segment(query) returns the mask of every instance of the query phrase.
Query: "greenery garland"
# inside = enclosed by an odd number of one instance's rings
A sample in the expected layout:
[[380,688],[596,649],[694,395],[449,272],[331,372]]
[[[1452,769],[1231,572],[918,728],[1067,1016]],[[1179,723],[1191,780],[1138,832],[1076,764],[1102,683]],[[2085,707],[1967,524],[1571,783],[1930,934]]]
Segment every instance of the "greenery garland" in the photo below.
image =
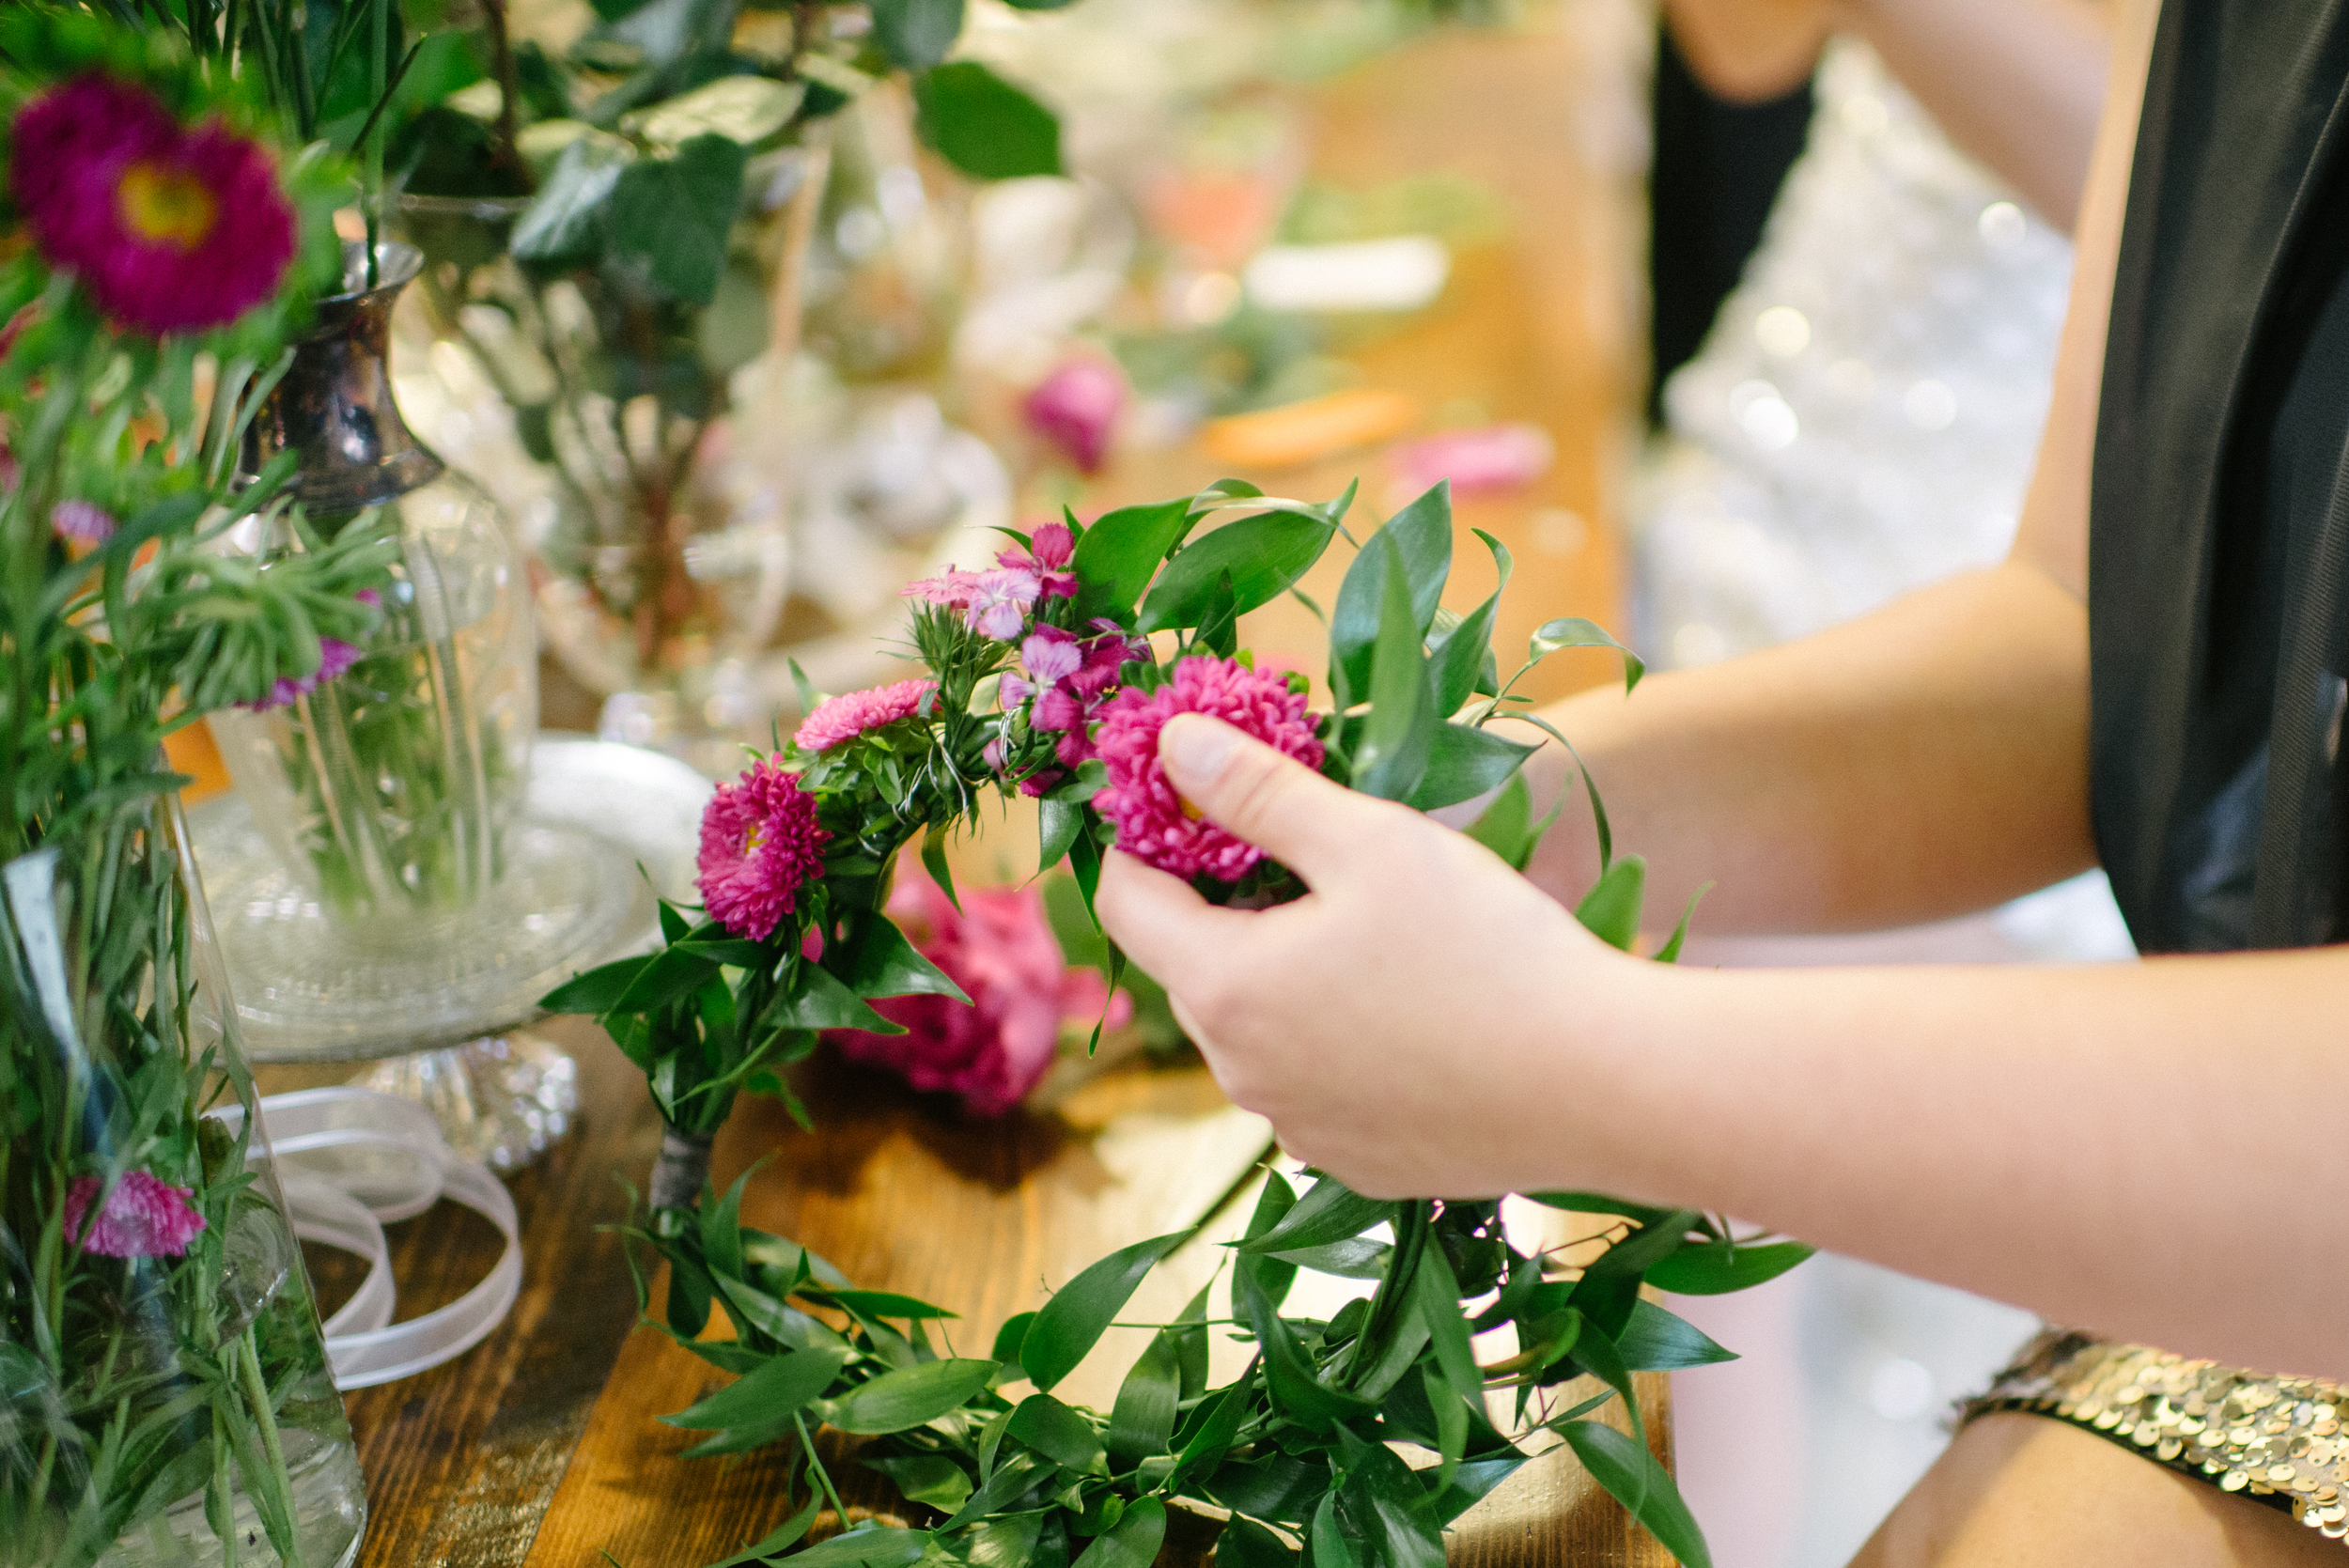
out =
[[[1305,891],[1290,872],[1214,828],[1150,804],[1156,721],[1244,693],[1237,713],[1341,784],[1428,811],[1493,793],[1471,835],[1521,870],[1544,833],[1518,769],[1532,750],[1489,727],[1510,720],[1549,730],[1516,689],[1525,672],[1561,646],[1620,646],[1591,622],[1564,617],[1541,628],[1517,675],[1501,683],[1490,644],[1501,589],[1463,617],[1439,610],[1454,545],[1449,489],[1438,485],[1360,545],[1328,620],[1332,713],[1303,714],[1303,681],[1258,674],[1237,645],[1237,617],[1288,593],[1339,535],[1352,498],[1301,504],[1228,480],[1200,494],[1020,535],[994,567],[913,585],[912,641],[929,677],[817,703],[793,738],[721,791],[703,825],[704,919],[664,904],[664,947],[586,973],[546,999],[551,1010],[595,1013],[647,1078],[669,1131],[647,1217],[627,1234],[669,1268],[659,1316],[633,1254],[646,1321],[739,1380],[667,1421],[711,1433],[695,1455],[788,1442],[809,1495],[790,1522],[727,1562],[1142,1565],[1159,1551],[1170,1504],[1228,1512],[1219,1563],[1374,1568],[1440,1563],[1443,1529],[1554,1434],[1684,1563],[1707,1563],[1702,1533],[1644,1442],[1630,1376],[1727,1358],[1703,1334],[1641,1296],[1641,1285],[1705,1294],[1756,1285],[1809,1255],[1802,1244],[1734,1235],[1723,1219],[1590,1194],[1530,1194],[1554,1207],[1608,1216],[1603,1254],[1577,1270],[1510,1244],[1494,1201],[1370,1201],[1324,1175],[1300,1194],[1271,1174],[1234,1261],[1223,1314],[1209,1317],[1209,1289],[1152,1340],[1105,1417],[1052,1394],[1183,1233],[1138,1242],[1090,1266],[975,1358],[941,1354],[927,1329],[947,1312],[906,1296],[863,1291],[789,1240],[739,1226],[740,1181],[721,1199],[704,1188],[709,1141],[744,1088],[778,1094],[804,1119],[781,1072],[831,1027],[893,1032],[869,1001],[920,992],[960,995],[881,914],[891,863],[911,843],[950,894],[944,839],[994,789],[1040,800],[1044,871],[1066,859],[1089,901],[1106,848],[1122,841],[1218,901],[1264,907]],[[821,1508],[841,1503],[811,1439],[818,1426],[869,1438],[862,1458],[941,1518],[926,1529],[865,1527],[802,1547]],[[1614,855],[1602,804],[1584,775],[1604,867],[1577,914],[1601,939],[1628,950],[1640,929],[1643,862]],[[1327,1322],[1282,1312],[1300,1268],[1375,1283]],[[1223,1325],[1255,1350],[1237,1382],[1206,1387],[1206,1334]],[[1479,1366],[1471,1336],[1514,1325],[1517,1354]],[[1504,1435],[1486,1415],[1491,1390],[1515,1393],[1515,1431]],[[1588,1374],[1601,1392],[1560,1410],[1554,1389]],[[1630,1436],[1595,1418],[1615,1397],[1625,1399]],[[733,1324],[731,1343],[700,1340],[713,1311]],[[1392,1445],[1424,1448],[1436,1463],[1413,1470]],[[1481,533],[1505,588],[1510,554]],[[1206,533],[1199,522],[1234,509],[1246,515]],[[1657,959],[1677,957],[1687,916]]]

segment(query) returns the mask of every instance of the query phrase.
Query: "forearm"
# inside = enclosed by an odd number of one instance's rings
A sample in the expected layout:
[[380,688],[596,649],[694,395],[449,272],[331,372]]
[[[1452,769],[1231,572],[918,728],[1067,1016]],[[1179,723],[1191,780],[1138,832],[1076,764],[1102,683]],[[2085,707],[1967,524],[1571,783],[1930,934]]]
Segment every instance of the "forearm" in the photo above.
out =
[[[1627,700],[1613,687],[1575,697],[1545,714],[1586,759],[1612,817],[1615,845],[1650,862],[1649,922],[1667,925],[1702,884],[1714,883],[1699,919],[1707,931],[1775,932],[1868,929],[1915,924],[1986,907],[2092,865],[2086,798],[2086,629],[2081,604],[2030,567],[2015,564],[1968,576],[1909,597],[1874,615],[1810,639],[1703,669],[1651,677]],[[1572,903],[1598,875],[1595,838],[1578,787],[1529,871],[1551,895]],[[1570,762],[1554,742],[1528,765],[1541,804],[1575,783]]]
[[2349,1161],[2326,1115],[2349,1094],[2338,999],[2349,984],[2349,950],[2178,959],[2092,969],[1963,969],[1680,972],[1649,967],[1610,988],[1593,1017],[1589,993],[1558,1003],[1557,1037],[1579,1037],[1572,1071],[1557,1073],[1563,1181],[1735,1213],[1828,1247],[2029,1306],[2051,1319],[2247,1365],[2310,1374],[2349,1375],[2349,1226],[2339,1201]]

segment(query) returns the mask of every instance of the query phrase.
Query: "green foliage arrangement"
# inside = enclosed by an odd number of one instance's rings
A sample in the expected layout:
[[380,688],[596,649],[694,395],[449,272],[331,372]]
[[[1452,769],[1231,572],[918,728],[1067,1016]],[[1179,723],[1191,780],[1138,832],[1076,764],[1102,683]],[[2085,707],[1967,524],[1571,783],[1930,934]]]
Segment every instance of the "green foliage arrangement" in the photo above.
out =
[[[1221,1563],[1436,1564],[1445,1526],[1553,1433],[1684,1562],[1705,1562],[1702,1535],[1642,1442],[1592,1418],[1640,1370],[1692,1366],[1726,1354],[1639,1295],[1642,1282],[1694,1292],[1743,1289],[1801,1261],[1803,1246],[1735,1237],[1721,1219],[1587,1194],[1535,1195],[1562,1208],[1612,1216],[1606,1253],[1577,1272],[1511,1248],[1491,1202],[1372,1202],[1324,1176],[1300,1195],[1274,1175],[1235,1257],[1226,1317],[1208,1318],[1208,1293],[1159,1333],[1107,1417],[1063,1405],[1051,1393],[1181,1234],[1136,1243],[1086,1270],[976,1359],[940,1355],[927,1337],[937,1308],[858,1290],[786,1240],[739,1228],[739,1188],[702,1203],[708,1141],[744,1087],[790,1097],[780,1068],[809,1054],[827,1027],[892,1032],[871,1001],[919,992],[958,995],[880,913],[894,857],[916,841],[930,875],[950,890],[944,839],[997,789],[1041,801],[1044,871],[1066,859],[1087,900],[1112,847],[1186,877],[1208,899],[1263,907],[1304,893],[1291,872],[1181,807],[1156,762],[1157,728],[1177,711],[1222,716],[1350,787],[1428,810],[1494,794],[1470,834],[1520,870],[1546,831],[1518,770],[1532,749],[1495,730],[1509,720],[1547,729],[1516,689],[1526,671],[1562,646],[1618,646],[1599,627],[1569,616],[1542,627],[1518,675],[1502,683],[1491,644],[1501,587],[1464,616],[1439,609],[1455,540],[1448,489],[1438,485],[1361,542],[1329,613],[1330,712],[1307,713],[1303,679],[1259,672],[1238,644],[1238,617],[1288,593],[1342,533],[1352,497],[1308,505],[1228,480],[1196,495],[1036,530],[984,569],[914,584],[911,634],[926,677],[817,703],[789,742],[719,792],[703,822],[701,920],[672,907],[664,948],[586,973],[546,1000],[550,1009],[595,1013],[647,1078],[671,1133],[636,1239],[670,1265],[660,1327],[740,1380],[671,1421],[717,1433],[699,1453],[793,1441],[812,1491],[797,1518],[732,1561],[1061,1563],[1116,1568],[1151,1561],[1173,1503],[1230,1510]],[[817,1425],[875,1437],[868,1460],[944,1519],[925,1529],[861,1529],[798,1550],[832,1484],[808,1441]],[[1577,912],[1600,938],[1627,950],[1640,928],[1643,862],[1614,855],[1595,788],[1589,789],[1605,869]],[[1323,1322],[1281,1312],[1299,1268],[1376,1282],[1371,1296]],[[1256,1349],[1237,1384],[1206,1387],[1206,1335],[1227,1327]],[[1494,1367],[1475,1363],[1471,1335],[1514,1324],[1520,1352]],[[1484,1413],[1491,1389],[1515,1390],[1518,1430],[1504,1436]],[[1562,1411],[1551,1391],[1588,1374],[1604,1390]],[[733,1344],[695,1341],[713,1310],[733,1321]],[[1424,1447],[1436,1464],[1414,1471],[1389,1444]],[[1500,541],[1482,536],[1504,588],[1512,563]]]

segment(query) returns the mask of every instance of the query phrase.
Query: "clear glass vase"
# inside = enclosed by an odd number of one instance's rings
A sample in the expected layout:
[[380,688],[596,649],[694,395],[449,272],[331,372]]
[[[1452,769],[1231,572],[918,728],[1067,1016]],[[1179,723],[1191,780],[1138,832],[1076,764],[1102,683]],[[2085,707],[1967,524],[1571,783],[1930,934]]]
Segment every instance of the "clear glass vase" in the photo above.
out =
[[[389,529],[401,543],[382,625],[346,672],[271,709],[213,715],[210,722],[226,763],[272,846],[330,913],[351,925],[436,915],[470,907],[502,874],[506,833],[521,811],[537,717],[537,664],[527,585],[507,524],[488,492],[416,442],[399,416],[388,377],[388,321],[397,294],[416,276],[421,258],[411,246],[381,246],[377,282],[319,303],[318,319],[257,422],[245,459],[252,471],[285,450],[299,458],[292,488],[312,530],[328,536],[353,525]],[[256,521],[241,543],[266,554],[303,548],[289,520]]]
[[50,844],[0,866],[0,1112],[8,1120],[0,1176],[0,1366],[8,1389],[0,1420],[0,1568],[339,1568],[356,1555],[366,1518],[363,1478],[342,1404],[330,1376],[315,1303],[277,1182],[175,796],[133,800],[77,840]]

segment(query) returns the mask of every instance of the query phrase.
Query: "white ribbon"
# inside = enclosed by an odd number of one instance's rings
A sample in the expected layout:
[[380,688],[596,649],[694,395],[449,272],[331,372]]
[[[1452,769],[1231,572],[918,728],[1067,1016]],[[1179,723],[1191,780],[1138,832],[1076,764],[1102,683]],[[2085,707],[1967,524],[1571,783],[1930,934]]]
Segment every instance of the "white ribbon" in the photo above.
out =
[[[520,1293],[521,1261],[518,1217],[511,1196],[486,1166],[455,1156],[429,1112],[412,1101],[347,1085],[267,1096],[260,1104],[289,1217],[300,1238],[349,1251],[367,1260],[368,1271],[357,1292],[324,1323],[327,1354],[338,1389],[365,1388],[406,1377],[449,1360],[480,1342],[505,1318]],[[505,1236],[504,1251],[487,1276],[454,1302],[413,1319],[393,1324],[395,1294],[383,1225],[420,1215],[443,1197],[476,1210]]]

